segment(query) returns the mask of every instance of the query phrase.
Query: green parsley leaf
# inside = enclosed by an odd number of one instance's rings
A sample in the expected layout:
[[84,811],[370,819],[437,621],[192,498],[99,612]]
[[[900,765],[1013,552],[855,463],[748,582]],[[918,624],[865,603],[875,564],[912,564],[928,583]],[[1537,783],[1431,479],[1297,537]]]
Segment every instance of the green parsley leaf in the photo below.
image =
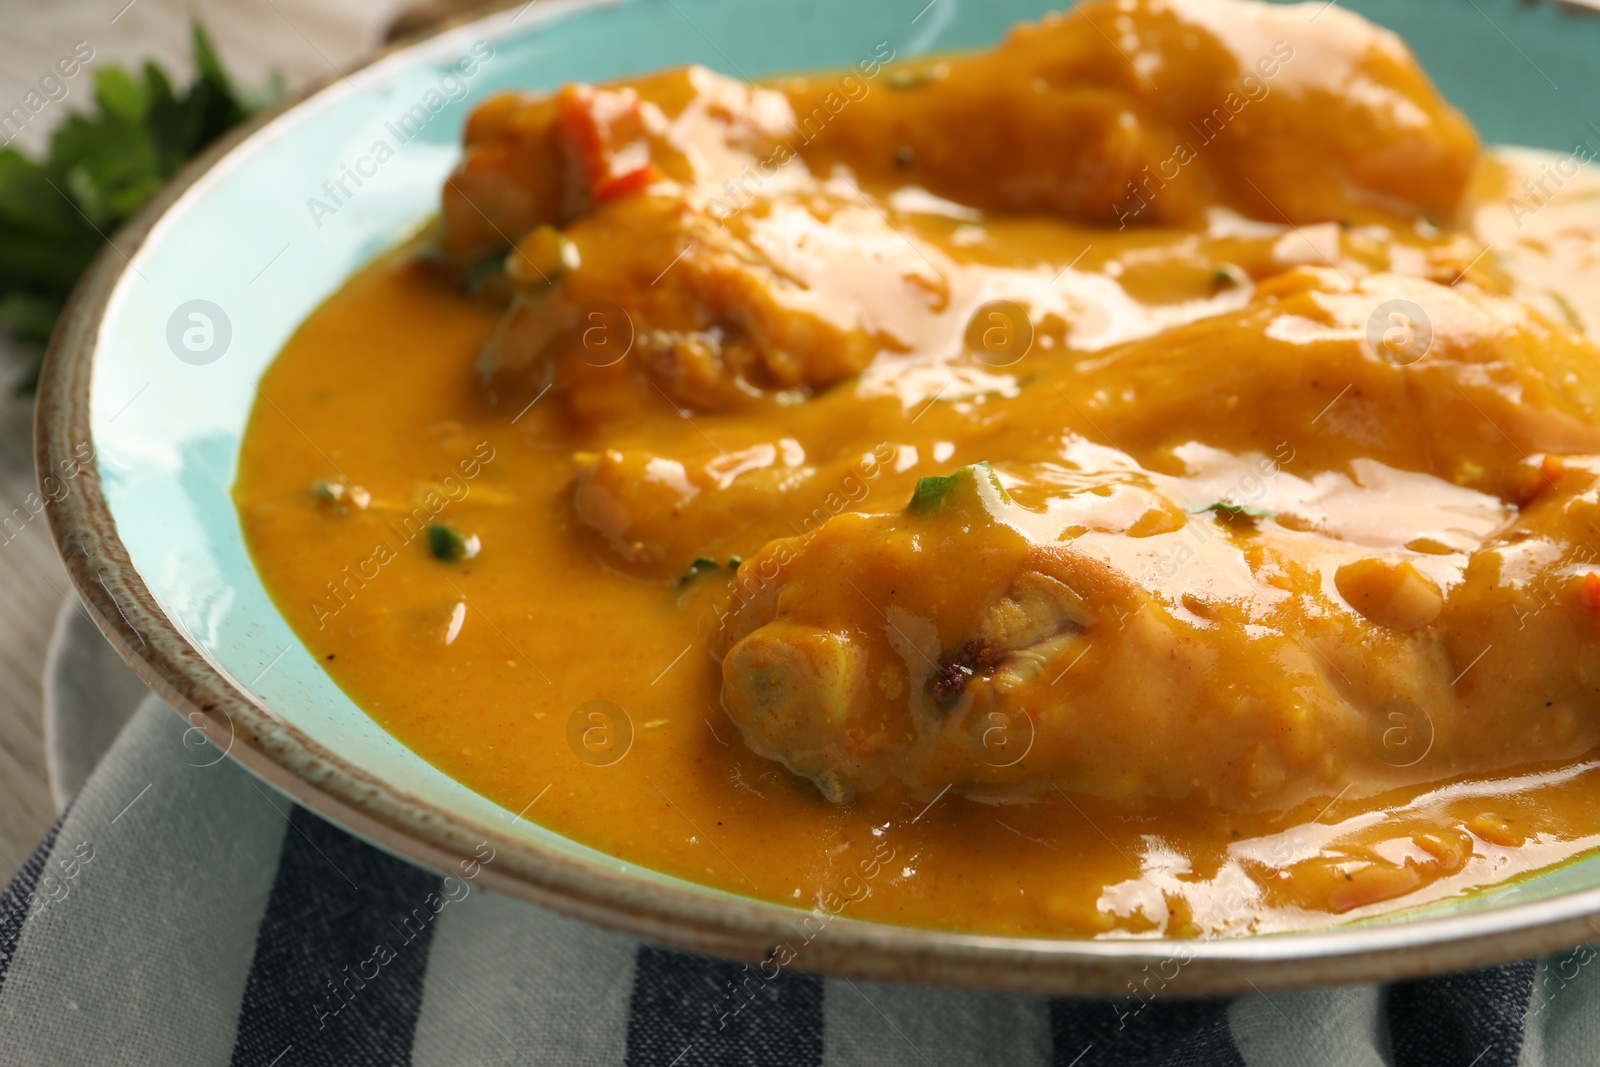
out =
[[1010,498],[988,461],[982,461],[946,475],[928,476],[919,479],[906,510],[912,513],[932,513],[965,497],[981,498],[980,479],[990,487],[1003,502],[1009,502]]
[[721,568],[716,560],[706,557],[696,557],[691,563],[685,574],[678,581],[679,588],[686,586],[704,575],[716,572]]
[[53,133],[46,156],[35,160],[12,148],[0,149],[0,326],[24,344],[42,345],[48,338],[72,288],[111,233],[185,163],[224,132],[282,94],[282,84],[275,76],[261,94],[241,94],[222,67],[208,36],[198,22],[191,27],[197,78],[180,94],[162,69],[151,62],[138,72],[110,65],[94,69],[94,107],[89,113],[70,112]]
[[462,283],[463,289],[470,294],[476,294],[494,281],[504,279],[507,252],[502,251],[479,261],[467,270]]
[[1275,517],[1277,513],[1269,510],[1235,503],[1230,501],[1218,501],[1192,511],[1191,514],[1213,513],[1218,519],[1230,524],[1253,524],[1257,519]]
[[475,558],[481,550],[481,543],[477,535],[465,535],[450,525],[441,523],[430,523],[426,529],[429,551],[440,561],[451,563],[463,562]]

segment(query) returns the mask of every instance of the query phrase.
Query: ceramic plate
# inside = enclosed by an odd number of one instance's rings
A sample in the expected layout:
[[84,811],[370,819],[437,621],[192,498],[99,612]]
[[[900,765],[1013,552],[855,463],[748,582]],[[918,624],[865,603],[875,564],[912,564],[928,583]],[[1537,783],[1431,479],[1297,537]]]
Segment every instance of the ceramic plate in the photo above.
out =
[[[217,746],[188,754],[199,765],[224,751],[297,800],[372,842],[425,865],[444,870],[488,839],[498,855],[482,876],[492,887],[556,909],[686,948],[757,960],[784,938],[800,912],[714,890],[624,863],[539,827],[457,783],[383,732],[328,678],[278,614],[247,558],[229,488],[258,379],[300,321],[364,264],[411,233],[433,213],[468,110],[494,90],[603,79],[693,61],[746,77],[848,65],[886,41],[902,56],[994,44],[1010,24],[1044,10],[1028,0],[818,0],[784,5],[741,0],[548,0],[455,28],[387,55],[241,131],[186,171],[116,236],[84,281],[51,346],[38,403],[38,462],[54,533],[80,592],[119,651]],[[807,970],[1076,994],[1120,991],[1132,975],[1181,955],[1183,990],[1213,992],[1418,974],[1546,951],[1596,937],[1588,917],[1600,911],[1600,858],[1421,913],[1323,932],[1202,942],[1022,940],[919,930],[839,919],[806,950]],[[1568,6],[1498,0],[1347,3],[1404,35],[1448,96],[1469,113],[1487,139],[1569,151],[1578,139],[1600,144],[1599,20]],[[335,205],[322,185],[365,158],[361,188]],[[474,50],[492,53],[470,79],[451,76],[449,66]],[[197,309],[212,323],[210,335],[181,343]],[[373,164],[377,141],[394,151]]]

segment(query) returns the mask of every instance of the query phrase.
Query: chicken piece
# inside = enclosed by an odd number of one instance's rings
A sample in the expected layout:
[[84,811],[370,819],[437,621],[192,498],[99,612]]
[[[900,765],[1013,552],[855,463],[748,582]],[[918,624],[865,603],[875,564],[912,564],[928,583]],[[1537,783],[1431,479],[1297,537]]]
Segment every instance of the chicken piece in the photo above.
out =
[[1336,6],[1263,4],[1234,0],[1100,0],[1016,29],[994,50],[891,71],[836,111],[830,98],[855,77],[796,80],[782,84],[808,140],[802,153],[819,170],[841,162],[870,181],[919,184],[959,202],[990,210],[1059,213],[1094,223],[1192,223],[1209,205],[1224,204],[1266,221],[1306,224],[1381,213],[1454,217],[1478,158],[1479,143],[1468,122],[1441,98],[1398,36]]
[[[986,464],[922,482],[905,513],[891,515],[840,514],[811,536],[774,542],[739,569],[737,601],[716,634],[725,706],[753,749],[813,781],[836,803],[894,780],[930,795],[951,784],[967,794],[1017,795],[1052,785],[1121,797],[1203,795],[1217,802],[1240,805],[1291,780],[1313,790],[1326,770],[1322,747],[1331,739],[1358,744],[1362,719],[1336,698],[1315,657],[1292,633],[1249,635],[1249,615],[1226,605],[1202,620],[1159,601],[1118,568],[1092,553],[1024,535],[1034,516],[1013,503]],[[1256,654],[1277,661],[1271,676],[1247,669]]]
[[791,115],[782,97],[697,67],[610,88],[567,86],[550,98],[498,98],[484,105],[468,128],[468,154],[447,186],[441,240],[448,256],[462,263],[515,245],[504,259],[513,299],[480,364],[490,383],[527,391],[551,386],[579,423],[619,422],[663,401],[697,412],[729,409],[771,393],[817,391],[860,371],[881,351],[903,348],[893,324],[943,298],[938,270],[869,203],[822,191],[798,160],[734,213],[718,200],[717,176],[748,170],[757,160],[791,162],[777,137]]
[[1456,681],[1452,687],[1471,708],[1477,730],[1505,745],[1507,756],[1529,760],[1557,758],[1564,753],[1578,754],[1592,743],[1600,684],[1600,457],[1544,457],[1531,497],[1517,518],[1474,551],[1458,588],[1451,592],[1439,621]]
[[580,522],[598,535],[621,562],[655,578],[682,575],[695,558],[718,554],[751,520],[773,511],[774,501],[804,490],[818,473],[797,442],[787,439],[725,454],[710,452],[677,459],[634,448],[579,454],[572,506]]
[[[1208,556],[1159,589],[1144,588],[1119,561],[1144,558],[1141,541],[1164,553],[1186,534],[1089,536],[1063,544],[1036,512],[1016,505],[986,464],[922,482],[905,513],[840,515],[809,537],[776,541],[740,568],[737,599],[716,635],[726,709],[755,751],[810,779],[835,803],[894,781],[930,798],[948,786],[971,796],[1017,799],[1050,787],[1111,797],[1183,798],[1229,810],[1290,806],[1331,788],[1358,796],[1407,782],[1493,772],[1540,759],[1575,757],[1600,742],[1595,663],[1600,661],[1600,565],[1582,528],[1600,516],[1600,463],[1550,460],[1546,490],[1515,525],[1451,563],[1407,549],[1386,596],[1373,578],[1330,592],[1327,570],[1382,570],[1361,546],[1309,540],[1259,520],[1213,515],[1191,520],[1215,524]],[[1391,744],[1396,708],[1403,709],[1407,745]],[[1452,575],[1445,594],[1421,571]],[[1425,611],[1416,586],[1439,596]],[[1540,651],[1572,648],[1575,633],[1583,656]],[[1071,508],[1054,507],[1047,516],[1058,525]]]
[[[1300,268],[1263,283],[1249,307],[1122,346],[1059,379],[1093,424],[1083,431],[1107,434],[1116,445],[1159,467],[1162,454],[1193,439],[1239,453],[1291,442],[1302,462],[1316,469],[1345,470],[1355,457],[1367,457],[1399,469],[1425,472],[1520,504],[1532,487],[1528,457],[1544,453],[1600,453],[1600,388],[1590,369],[1600,362],[1600,351],[1569,327],[1549,321],[1515,299],[1402,275],[1380,274],[1349,281],[1329,269]],[[1062,408],[1064,422],[1077,415],[1056,390],[1044,388],[1037,402]]]
[[[721,222],[681,195],[656,193],[629,197],[606,205],[566,228],[574,262],[558,272],[522,267],[541,258],[521,245],[508,259],[519,296],[483,354],[483,371],[493,379],[512,379],[539,389],[551,383],[570,412],[584,423],[619,422],[646,405],[665,400],[691,411],[724,411],[772,393],[817,391],[859,372],[881,352],[905,348],[893,326],[942,299],[942,283],[926,257],[873,208],[818,194],[801,203],[770,197]],[[523,244],[546,240],[539,230]]]
[[597,534],[616,565],[641,577],[664,579],[684,576],[698,557],[724,557],[739,551],[741,545],[758,546],[775,532],[816,530],[835,514],[865,502],[895,450],[888,444],[850,457],[809,457],[797,439],[785,438],[722,451],[707,446],[663,452],[625,445],[575,456],[578,470],[573,489],[573,512],[587,532]]
[[464,157],[442,189],[440,234],[444,253],[466,266],[506,249],[540,224],[562,225],[605,203],[664,181],[687,187],[703,181],[715,185],[750,163],[772,153],[792,122],[792,113],[782,95],[691,65],[600,88],[572,83],[550,94],[502,93],[481,104],[469,119],[464,136]]

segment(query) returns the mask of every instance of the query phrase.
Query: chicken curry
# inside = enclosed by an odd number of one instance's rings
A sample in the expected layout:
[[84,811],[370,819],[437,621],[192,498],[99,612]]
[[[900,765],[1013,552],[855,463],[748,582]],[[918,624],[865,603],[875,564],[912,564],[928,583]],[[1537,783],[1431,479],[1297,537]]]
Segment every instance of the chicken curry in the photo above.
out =
[[472,115],[434,227],[357,275],[304,323],[263,379],[234,490],[252,557],[281,611],[339,684],[399,741],[511,811],[630,863],[805,909],[847,898],[850,917],[971,931],[1050,936],[1206,936],[1306,928],[1453,897],[1563,862],[1600,844],[1600,356],[1592,345],[1600,204],[1576,157],[1486,149],[1394,36],[1340,9],[1213,0],[1098,2],[1018,28],[988,53],[908,61],[883,41],[845,71],[750,84],[701,68],[489,98]]

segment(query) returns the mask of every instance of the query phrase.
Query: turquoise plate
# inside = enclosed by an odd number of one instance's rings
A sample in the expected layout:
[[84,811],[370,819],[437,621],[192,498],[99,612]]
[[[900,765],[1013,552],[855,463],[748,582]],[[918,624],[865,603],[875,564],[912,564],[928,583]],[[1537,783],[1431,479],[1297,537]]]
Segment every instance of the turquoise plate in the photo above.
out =
[[[391,53],[239,132],[185,172],[117,235],[83,282],[51,346],[38,403],[38,463],[53,530],[80,592],[119,651],[218,747],[303,804],[383,847],[435,869],[450,867],[488,840],[498,853],[482,877],[505,893],[675,945],[757,961],[782,940],[799,913],[630,866],[526,821],[461,785],[388,736],[332,682],[278,614],[247,558],[229,488],[258,379],[299,322],[373,256],[395,244],[434,212],[440,184],[457,157],[460,128],[474,102],[501,88],[551,86],[697,62],[745,76],[847,65],[886,41],[902,56],[993,44],[1011,23],[1042,11],[1028,0],[763,3],[750,0],[549,0],[455,28]],[[1083,993],[1121,991],[1129,978],[1182,952],[1181,987],[1196,993],[1421,974],[1555,949],[1596,936],[1588,917],[1600,911],[1600,860],[1592,860],[1395,920],[1300,934],[1194,942],[1030,940],[975,936],[839,920],[807,950],[807,969],[1000,988]],[[1349,5],[1403,33],[1448,95],[1469,112],[1489,140],[1568,150],[1600,120],[1600,20],[1565,6],[1498,0],[1393,0]],[[322,184],[357,166],[365,173],[355,196],[334,200]],[[448,68],[464,55],[479,59],[471,77],[454,77]],[[375,163],[378,140],[395,150]]]

